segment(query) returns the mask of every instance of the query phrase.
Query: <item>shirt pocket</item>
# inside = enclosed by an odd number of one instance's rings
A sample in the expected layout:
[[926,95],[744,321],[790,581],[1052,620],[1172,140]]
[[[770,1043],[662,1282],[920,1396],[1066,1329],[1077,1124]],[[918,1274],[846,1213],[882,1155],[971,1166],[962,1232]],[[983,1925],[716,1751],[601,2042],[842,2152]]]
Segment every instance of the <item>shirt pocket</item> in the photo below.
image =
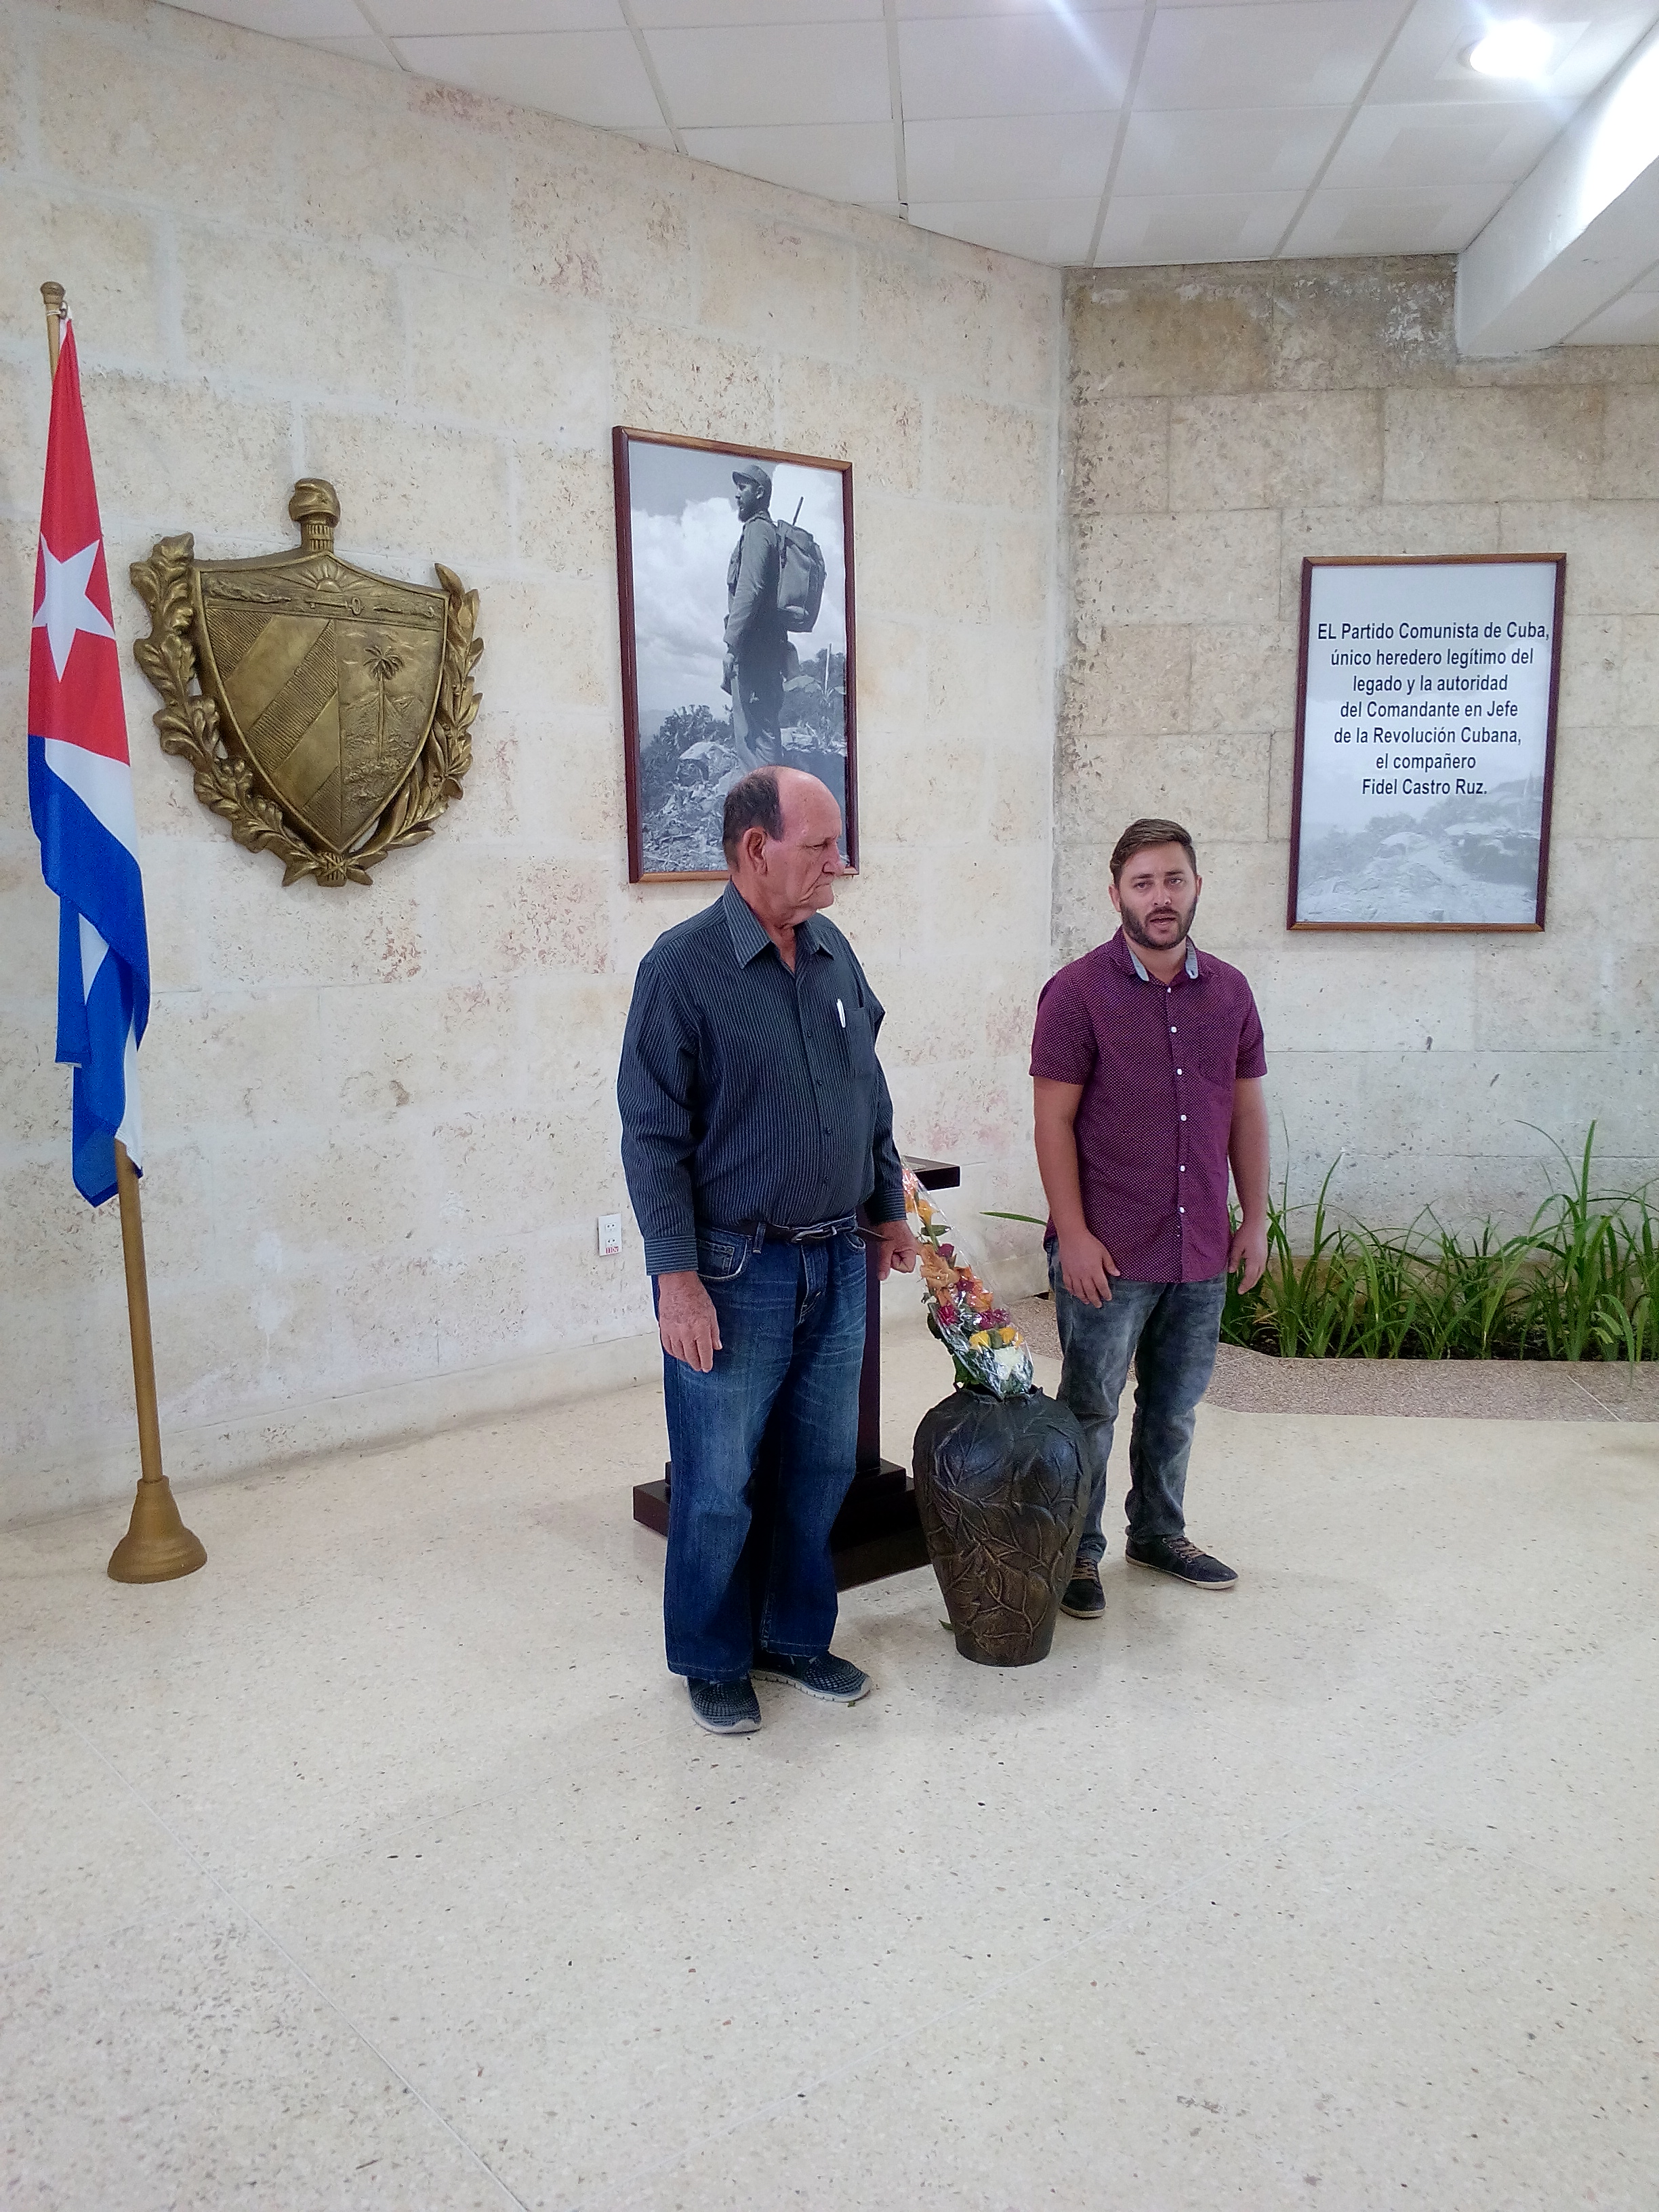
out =
[[750,1237],[732,1232],[701,1227],[696,1231],[697,1273],[704,1283],[726,1283],[736,1279],[744,1271],[751,1249]]
[[843,1040],[848,1067],[854,1077],[873,1079],[877,1067],[875,1039],[868,1008],[855,997],[840,1000],[844,1022]]

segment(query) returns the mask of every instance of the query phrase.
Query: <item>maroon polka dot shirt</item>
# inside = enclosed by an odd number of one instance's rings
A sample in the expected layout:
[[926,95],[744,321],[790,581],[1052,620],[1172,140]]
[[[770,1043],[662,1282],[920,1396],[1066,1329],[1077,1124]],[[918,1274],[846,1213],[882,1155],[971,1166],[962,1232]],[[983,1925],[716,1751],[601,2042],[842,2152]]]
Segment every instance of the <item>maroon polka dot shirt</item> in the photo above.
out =
[[1240,971],[1189,945],[1185,968],[1167,988],[1148,976],[1120,930],[1109,941],[1059,970],[1039,997],[1030,1072],[1036,1078],[1085,1085],[1075,1125],[1085,1218],[1127,1279],[1153,1282],[1202,1281],[1224,1273],[1230,1241],[1228,1146],[1236,1078],[1261,1078],[1266,1068],[1262,1027],[1249,984]]

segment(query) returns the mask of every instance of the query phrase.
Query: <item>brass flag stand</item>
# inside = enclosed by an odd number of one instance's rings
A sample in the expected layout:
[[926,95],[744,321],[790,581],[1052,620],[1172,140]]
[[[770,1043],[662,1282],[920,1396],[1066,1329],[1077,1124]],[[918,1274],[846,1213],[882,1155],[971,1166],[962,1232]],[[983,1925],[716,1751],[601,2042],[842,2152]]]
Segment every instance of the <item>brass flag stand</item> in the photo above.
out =
[[[205,1564],[206,1548],[183,1523],[162,1466],[138,1178],[124,1145],[117,1139],[114,1152],[132,1357],[141,1468],[129,1528],[111,1555],[107,1571],[112,1579],[134,1583],[159,1582],[187,1575]],[[65,293],[61,284],[49,281],[40,287],[46,307],[51,373],[56,380]]]

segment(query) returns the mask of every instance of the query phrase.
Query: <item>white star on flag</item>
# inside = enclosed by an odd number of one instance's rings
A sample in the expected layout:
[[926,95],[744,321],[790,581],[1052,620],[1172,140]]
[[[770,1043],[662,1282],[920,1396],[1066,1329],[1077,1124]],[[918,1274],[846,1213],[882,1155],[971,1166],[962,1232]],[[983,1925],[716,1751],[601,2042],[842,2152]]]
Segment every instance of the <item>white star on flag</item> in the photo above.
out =
[[82,632],[112,640],[115,635],[108,620],[87,595],[86,586],[100,548],[97,538],[61,562],[55,558],[42,535],[40,541],[44,578],[42,602],[35,612],[32,628],[46,629],[56,674],[62,680],[76,635]]

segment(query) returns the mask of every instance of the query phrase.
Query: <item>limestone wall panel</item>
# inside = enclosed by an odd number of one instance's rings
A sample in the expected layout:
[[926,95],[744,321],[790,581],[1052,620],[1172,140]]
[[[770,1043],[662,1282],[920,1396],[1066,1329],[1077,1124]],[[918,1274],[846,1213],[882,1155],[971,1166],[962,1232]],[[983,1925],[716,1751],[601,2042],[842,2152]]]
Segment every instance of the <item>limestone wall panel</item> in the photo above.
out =
[[[439,558],[482,593],[481,712],[466,790],[423,847],[380,863],[373,885],[325,893],[234,845],[155,744],[149,688],[125,672],[156,997],[144,1055],[158,1366],[173,1462],[204,1471],[329,1425],[331,1402],[404,1383],[476,1407],[477,1377],[652,1328],[632,1218],[621,1263],[597,1257],[593,1216],[626,1206],[616,1144],[615,1066],[636,960],[662,929],[708,903],[719,886],[625,884],[611,425],[850,457],[856,500],[864,863],[837,911],[896,1014],[883,1042],[908,1147],[945,1146],[984,1191],[1024,1190],[1031,1174],[1023,1031],[1048,959],[1061,276],[532,113],[127,0],[19,0],[0,25],[0,225],[21,293],[55,272],[75,297],[123,654],[145,624],[125,571],[160,535],[191,529],[206,556],[256,555],[293,544],[286,500],[302,472],[337,483],[344,556],[427,583]],[[31,1297],[1,1281],[0,1421],[10,1458],[3,1516],[125,1488],[131,1417],[113,1223],[72,1195],[66,1159],[69,1079],[51,1062],[56,928],[19,789],[0,798],[0,906],[7,918],[9,1056],[0,1133],[0,1214]],[[0,337],[0,552],[16,604],[31,595],[47,394],[38,325]],[[15,630],[0,651],[0,701],[21,721],[24,660]]]
[[1385,492],[1388,499],[1410,502],[1498,500],[1574,500],[1590,496],[1601,476],[1603,395],[1597,389],[1464,390],[1392,390],[1385,397]]

